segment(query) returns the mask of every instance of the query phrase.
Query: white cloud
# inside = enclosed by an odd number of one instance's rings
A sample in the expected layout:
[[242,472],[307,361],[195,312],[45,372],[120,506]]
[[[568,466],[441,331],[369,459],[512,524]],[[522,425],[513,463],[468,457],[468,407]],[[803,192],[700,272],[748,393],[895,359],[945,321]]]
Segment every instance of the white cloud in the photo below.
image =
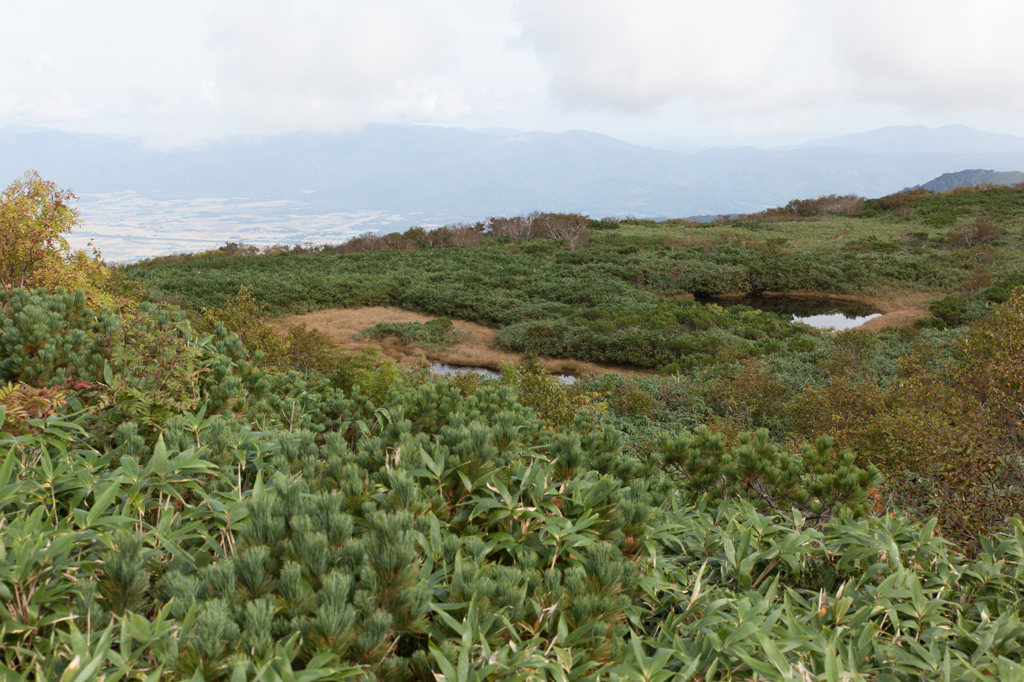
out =
[[205,140],[224,134],[224,123],[216,87],[212,81],[201,81],[197,87],[177,93],[163,93],[153,88],[138,88],[132,91],[133,106],[125,110],[122,115],[132,116],[141,123],[143,143],[147,148],[163,150],[201,145]]
[[947,0],[896,3],[879,0],[860,0],[855,4],[846,2],[833,4],[827,17],[834,40],[834,60],[848,75],[851,96],[862,101],[898,103],[914,110],[962,111],[990,107],[1024,113],[1024,91],[1018,85],[1024,81],[1024,42],[1020,38],[1020,29],[1024,22],[1024,5],[1017,0],[987,0],[971,3]]
[[73,95],[65,89],[54,88],[44,92],[33,93],[28,97],[23,97],[14,92],[0,92],[0,124],[5,120],[17,123],[44,123],[82,120],[88,112],[76,105]]
[[5,118],[13,115],[18,101],[18,95],[13,92],[0,92],[0,116]]
[[1024,43],[1018,36],[1024,21],[1024,5],[1017,0],[979,0],[970,4],[955,0],[835,0],[829,3],[796,0],[520,0],[521,39],[538,53],[550,78],[551,94],[569,108],[598,108],[645,113],[671,102],[684,101],[705,114],[776,114],[792,119],[795,110],[825,105],[869,103],[932,112],[1009,108],[1024,112],[1024,91],[1015,85],[1024,81]]
[[333,128],[358,125],[379,116],[436,120],[448,118],[463,110],[458,86],[444,77],[455,64],[454,35],[436,16],[427,2],[358,0],[334,4],[316,3],[239,2],[230,0],[221,5],[214,18],[213,45],[218,55],[218,98],[236,119],[248,126],[271,129],[292,127]]
[[520,9],[524,40],[538,52],[550,75],[553,96],[567,104],[642,111],[685,97],[712,105],[736,99],[748,99],[751,92],[760,91],[789,44],[798,39],[802,19],[796,10],[796,3],[779,0],[748,2],[741,0],[635,0],[628,3],[616,0],[521,0]]
[[166,147],[233,132],[254,133],[353,127],[376,120],[547,130],[587,128],[632,140],[679,136],[720,143],[779,143],[785,136],[844,132],[899,123],[964,123],[1024,135],[1024,42],[1017,35],[1024,22],[1024,4],[1017,0],[715,0],[277,0],[180,0],[176,3],[52,0],[52,11],[41,13],[30,3],[12,3],[0,28],[0,124],[75,121],[61,127],[143,133]]
[[217,97],[215,82],[205,80],[200,82],[201,99],[217,109],[220,106]]
[[56,88],[51,90],[43,97],[38,100],[32,108],[32,116],[46,121],[63,121],[80,119],[86,117],[86,112],[75,105],[74,99],[71,93],[63,89]]
[[445,78],[433,78],[429,79],[398,80],[391,91],[378,95],[370,113],[378,120],[400,120],[404,119],[441,121],[454,119],[469,112],[470,108],[464,101],[461,89],[453,80]]
[[52,71],[54,67],[53,59],[50,54],[46,52],[43,52],[37,55],[31,55],[29,60],[33,70],[37,75],[44,75],[47,73]]

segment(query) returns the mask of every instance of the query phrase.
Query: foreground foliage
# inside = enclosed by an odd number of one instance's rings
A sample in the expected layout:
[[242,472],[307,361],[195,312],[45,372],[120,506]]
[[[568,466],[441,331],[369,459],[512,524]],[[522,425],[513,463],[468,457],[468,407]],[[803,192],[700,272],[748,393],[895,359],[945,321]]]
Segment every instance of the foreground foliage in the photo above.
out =
[[[471,680],[546,679],[980,679],[1021,675],[1020,591],[1024,588],[1024,527],[1016,522],[969,561],[925,525],[870,514],[877,473],[860,467],[826,440],[789,455],[759,431],[732,448],[706,430],[665,435],[661,451],[643,460],[625,452],[622,434],[583,411],[560,426],[520,403],[550,404],[551,383],[526,377],[465,392],[446,380],[399,378],[376,404],[355,388],[346,393],[315,373],[266,372],[232,333],[198,337],[179,316],[145,306],[134,319],[88,310],[81,295],[17,291],[10,296],[3,339],[35,333],[36,351],[6,347],[0,379],[22,382],[6,393],[0,449],[0,579],[2,662],[12,679],[295,679]],[[156,380],[163,357],[198,372],[189,389]],[[118,379],[125,377],[163,387],[139,410]],[[160,348],[149,367],[116,359]]]

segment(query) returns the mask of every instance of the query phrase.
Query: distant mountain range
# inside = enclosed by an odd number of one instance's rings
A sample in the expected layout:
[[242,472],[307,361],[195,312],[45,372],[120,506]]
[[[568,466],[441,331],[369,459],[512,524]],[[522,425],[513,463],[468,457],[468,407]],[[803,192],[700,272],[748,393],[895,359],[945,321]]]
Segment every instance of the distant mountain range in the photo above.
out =
[[1017,171],[999,172],[991,170],[971,169],[952,173],[946,173],[928,182],[918,186],[906,189],[916,189],[921,188],[939,192],[986,183],[1005,185],[1012,185],[1024,182],[1024,172]]
[[36,129],[0,129],[0,184],[5,184],[29,168],[78,193],[99,194],[128,191],[152,199],[215,198],[263,202],[284,201],[292,212],[315,214],[360,210],[389,211],[402,217],[396,224],[435,223],[538,210],[583,212],[595,216],[681,216],[754,212],[792,200],[834,193],[877,197],[962,168],[1024,169],[1024,138],[987,133],[960,126],[901,126],[819,140],[784,149],[714,148],[688,153],[696,147],[686,140],[673,139],[657,143],[661,149],[624,142],[604,135],[579,130],[555,134],[502,129],[474,130],[408,125],[368,125],[360,131],[334,134],[300,132],[263,138],[235,137],[167,152],[148,149],[140,139]]
[[779,149],[820,148],[827,147],[855,151],[867,154],[899,155],[923,153],[934,154],[963,154],[1024,152],[1024,137],[984,132],[961,125],[948,125],[933,129],[922,125],[909,126],[892,126],[871,131],[821,139]]

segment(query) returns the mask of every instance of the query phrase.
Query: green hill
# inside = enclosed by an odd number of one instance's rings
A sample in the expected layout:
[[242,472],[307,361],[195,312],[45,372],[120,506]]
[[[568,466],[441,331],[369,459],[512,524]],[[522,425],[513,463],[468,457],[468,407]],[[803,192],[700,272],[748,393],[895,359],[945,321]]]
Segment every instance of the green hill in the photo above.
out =
[[1005,185],[1009,186],[1024,182],[1024,172],[1016,171],[997,172],[992,170],[969,169],[958,172],[944,174],[928,182],[910,189],[924,188],[933,191],[948,191],[960,187],[966,187],[988,183]]

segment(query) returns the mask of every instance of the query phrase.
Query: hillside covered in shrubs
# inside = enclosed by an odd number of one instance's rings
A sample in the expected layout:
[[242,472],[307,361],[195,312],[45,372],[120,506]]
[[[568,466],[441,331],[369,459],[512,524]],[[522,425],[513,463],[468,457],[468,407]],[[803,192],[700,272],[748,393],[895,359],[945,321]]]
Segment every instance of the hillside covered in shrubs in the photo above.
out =
[[[242,247],[115,270],[59,241],[74,222],[69,196],[29,175],[4,193],[0,227],[19,225],[18,238],[0,242],[0,386],[0,667],[9,679],[400,680],[816,680],[1019,679],[1023,674],[1024,527],[1019,519],[1024,298],[1019,289],[1019,224],[1004,198],[1017,190],[927,196],[886,208],[877,201],[778,222],[755,216],[709,226],[537,216],[396,237],[392,248],[328,247],[259,255]],[[398,367],[378,353],[342,351],[314,328],[274,335],[263,314],[382,303],[498,327],[497,343],[526,353],[497,380],[439,377]],[[936,316],[913,328],[831,335],[752,308],[703,305],[680,295],[793,289],[855,292],[878,286],[934,291]],[[663,372],[634,378],[611,373],[564,386],[540,367],[534,355],[591,358]],[[947,234],[988,219],[1002,231],[979,246],[960,245]],[[447,343],[451,324],[376,331],[409,335],[409,343]],[[813,251],[805,234],[850,232],[832,252]],[[583,232],[578,243],[549,231],[561,219]],[[944,209],[949,201],[954,224],[924,222]],[[477,236],[464,245],[443,241],[459,231]]]

